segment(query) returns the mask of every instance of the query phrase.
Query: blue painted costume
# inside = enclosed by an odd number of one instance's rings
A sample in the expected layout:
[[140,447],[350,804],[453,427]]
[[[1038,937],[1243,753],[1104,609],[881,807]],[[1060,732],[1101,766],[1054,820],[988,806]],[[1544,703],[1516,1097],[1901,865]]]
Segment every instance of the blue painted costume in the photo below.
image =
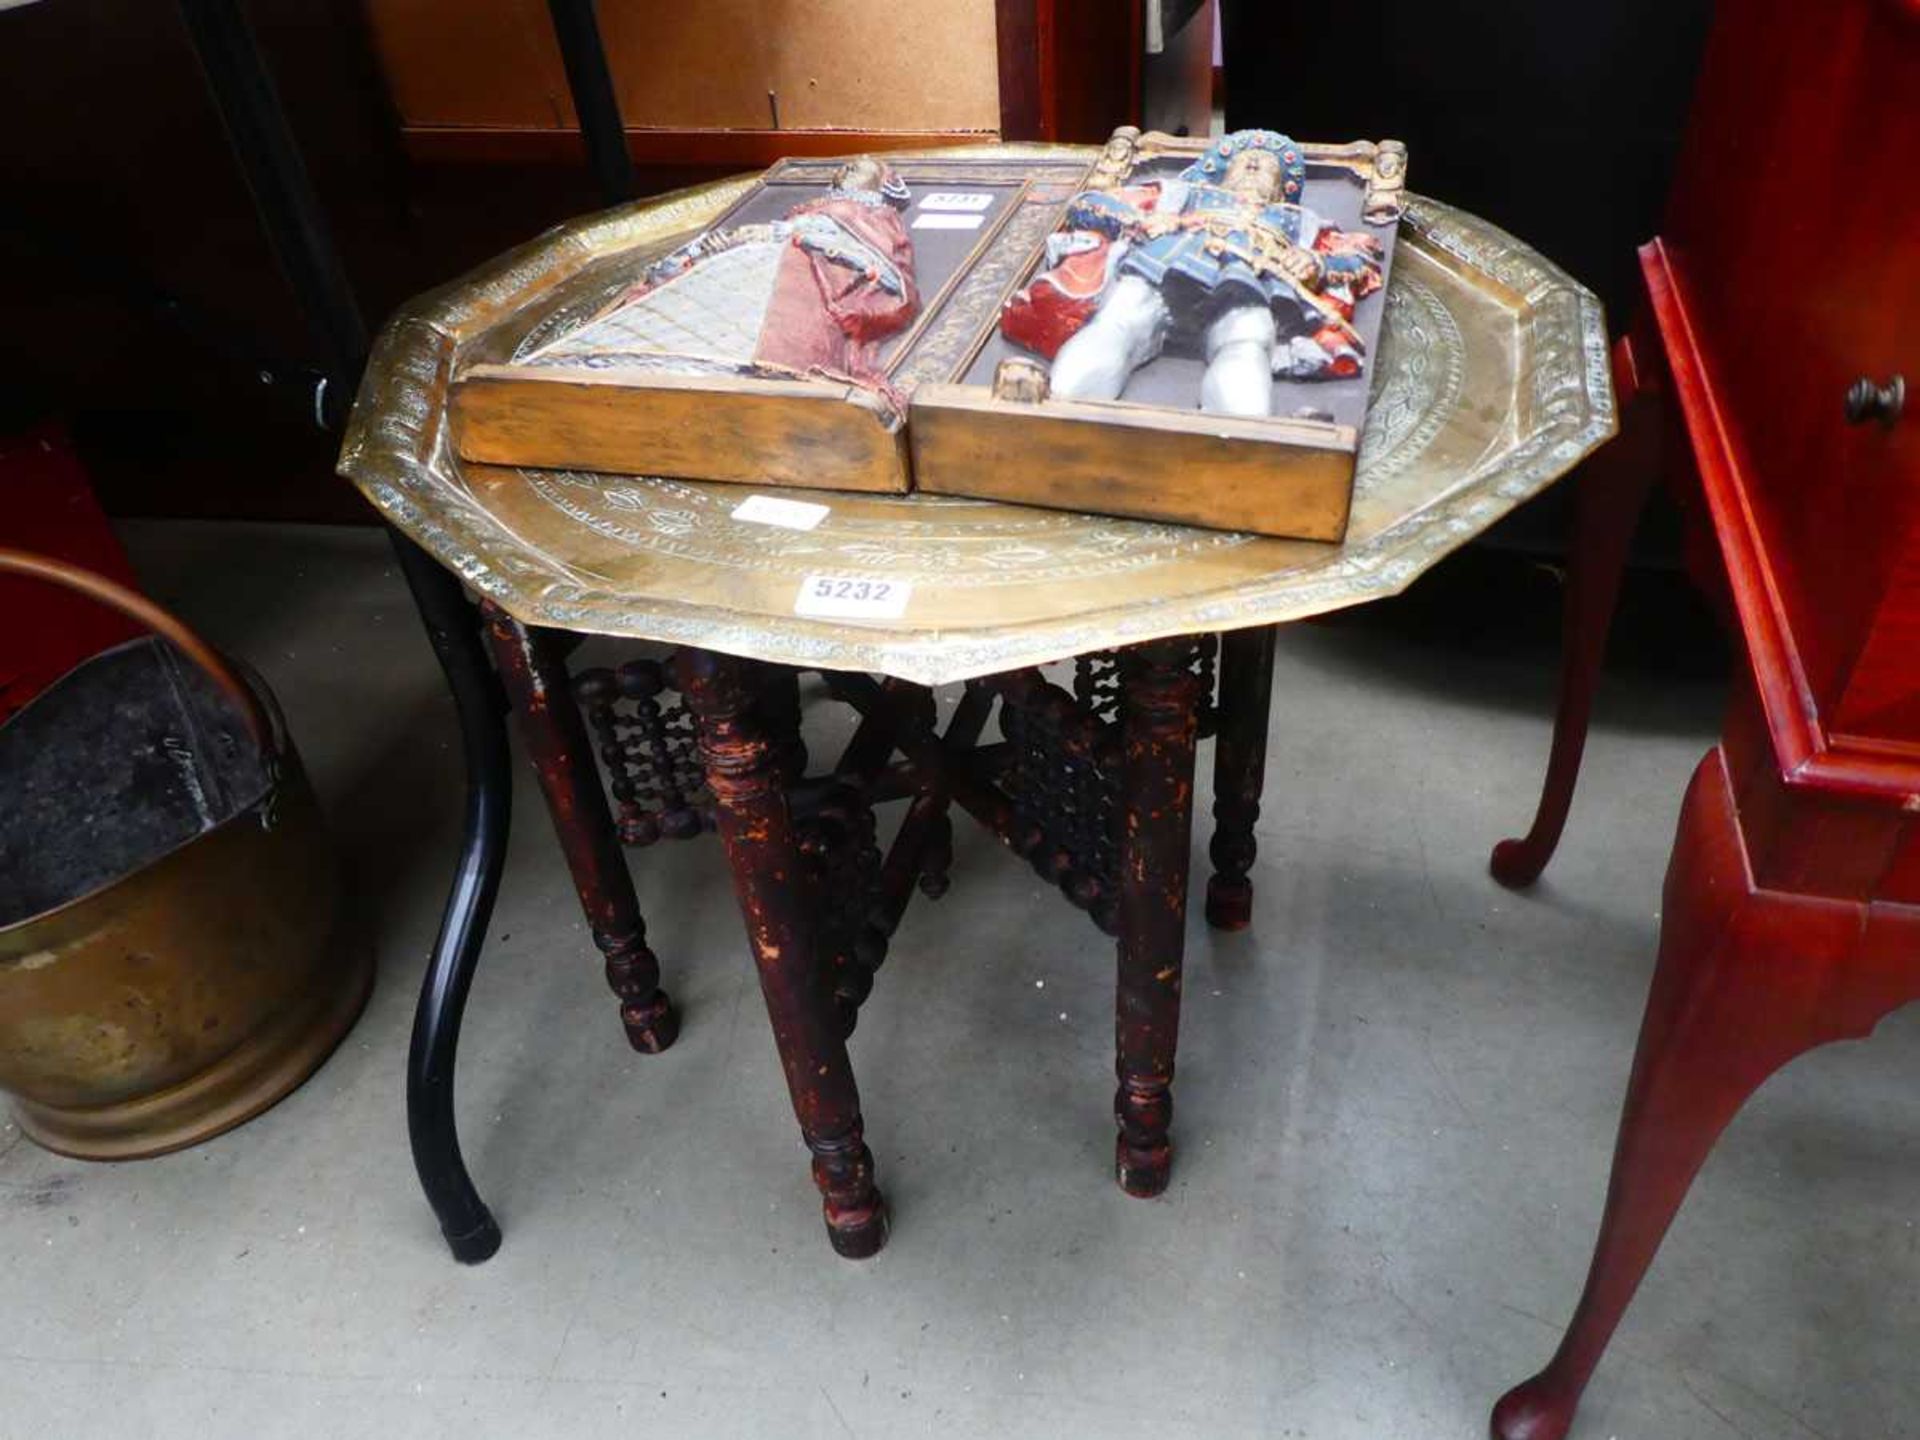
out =
[[1069,201],[1065,228],[1048,241],[1048,267],[1002,306],[1001,331],[1008,340],[1051,359],[1050,393],[1063,399],[1121,399],[1136,371],[1167,351],[1204,358],[1199,406],[1217,414],[1270,415],[1275,376],[1301,381],[1351,379],[1364,370],[1364,342],[1352,323],[1356,304],[1383,284],[1381,246],[1370,233],[1339,229],[1303,204],[1307,166],[1297,143],[1272,131],[1250,129],[1221,139],[1175,177],[1085,190]]
[[[1065,232],[1049,247],[1052,266],[1009,304],[1002,325],[1009,337],[1051,357],[1066,339],[1087,323],[1118,281],[1134,276],[1165,299],[1170,344],[1189,351],[1199,348],[1206,330],[1224,314],[1249,305],[1269,309],[1285,354],[1275,355],[1275,370],[1299,378],[1336,378],[1360,373],[1364,345],[1351,324],[1355,304],[1382,284],[1380,247],[1370,234],[1340,230],[1302,203],[1307,169],[1299,145],[1277,132],[1252,130],[1225,137],[1173,178],[1148,180],[1124,188],[1084,190],[1068,204]],[[1268,200],[1224,184],[1234,158],[1252,149],[1272,156],[1278,176]]]
[[[1313,212],[1290,202],[1257,206],[1231,191],[1182,179],[1154,185],[1150,209],[1138,208],[1128,192],[1088,191],[1071,201],[1067,218],[1070,226],[1132,241],[1118,265],[1118,274],[1135,274],[1169,293],[1170,304],[1198,325],[1221,305],[1244,304],[1263,299],[1274,306],[1288,329],[1319,329],[1323,313],[1293,280],[1272,270],[1258,271],[1248,257],[1257,254],[1255,231],[1264,231],[1309,252],[1327,225]],[[1189,287],[1203,295],[1206,303],[1189,307],[1170,292]],[[1156,223],[1178,220],[1179,226],[1155,235]]]

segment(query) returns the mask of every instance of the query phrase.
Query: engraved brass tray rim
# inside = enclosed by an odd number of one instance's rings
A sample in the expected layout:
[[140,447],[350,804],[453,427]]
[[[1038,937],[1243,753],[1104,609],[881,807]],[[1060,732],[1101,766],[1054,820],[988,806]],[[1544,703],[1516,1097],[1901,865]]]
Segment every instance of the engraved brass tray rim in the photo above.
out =
[[[404,307],[382,333],[365,375],[339,465],[384,516],[482,595],[529,624],[708,648],[777,663],[882,673],[932,685],[1037,664],[1116,644],[1293,620],[1400,592],[1433,564],[1548,485],[1614,433],[1616,427],[1604,318],[1597,298],[1538,254],[1484,221],[1409,193],[1402,238],[1521,297],[1533,328],[1515,344],[1532,347],[1531,367],[1515,373],[1516,402],[1502,426],[1523,409],[1529,423],[1506,445],[1435,481],[1433,498],[1357,545],[1327,546],[1328,564],[1289,568],[1167,598],[1152,594],[1014,623],[932,627],[813,619],[650,593],[643,585],[616,592],[511,529],[468,488],[446,432],[445,394],[463,346],[610,253],[659,244],[698,228],[757,181],[746,176],[689,189],[566,224]],[[1017,160],[1023,155],[1058,157],[1066,147],[992,146],[939,151],[940,157]],[[1036,517],[1063,513],[929,496],[888,497],[895,506],[972,506]],[[1103,527],[1187,534],[1203,545],[1208,532],[1112,517]],[[828,502],[832,494],[808,491],[794,496]],[[633,485],[700,484],[637,479]]]

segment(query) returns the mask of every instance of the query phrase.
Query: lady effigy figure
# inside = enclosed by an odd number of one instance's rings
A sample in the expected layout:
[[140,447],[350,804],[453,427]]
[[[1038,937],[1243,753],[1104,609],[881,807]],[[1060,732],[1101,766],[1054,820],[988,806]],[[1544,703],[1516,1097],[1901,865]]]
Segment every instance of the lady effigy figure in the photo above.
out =
[[907,327],[919,310],[912,241],[899,212],[910,202],[909,190],[888,165],[867,155],[843,164],[830,188],[789,208],[780,220],[711,231],[651,263],[635,285],[585,325],[525,357],[528,364],[701,373],[753,373],[830,378],[888,392],[878,361],[879,344]]
[[905,328],[919,309],[912,243],[900,214],[910,200],[908,189],[885,163],[863,155],[843,166],[830,193],[789,210],[790,243],[782,258],[754,359],[757,366],[849,377],[866,384],[882,383],[875,361],[878,342]]
[[1299,145],[1274,131],[1250,130],[1224,137],[1174,179],[1083,192],[1068,205],[1068,230],[1051,237],[1048,270],[1009,302],[1001,323],[1007,339],[1053,358],[1049,392],[1062,399],[1118,399],[1133,373],[1172,346],[1206,359],[1199,406],[1209,412],[1246,416],[1271,415],[1273,376],[1302,380],[1348,378],[1362,373],[1364,345],[1351,323],[1354,305],[1382,285],[1380,245],[1365,232],[1339,230],[1300,203],[1307,171]]

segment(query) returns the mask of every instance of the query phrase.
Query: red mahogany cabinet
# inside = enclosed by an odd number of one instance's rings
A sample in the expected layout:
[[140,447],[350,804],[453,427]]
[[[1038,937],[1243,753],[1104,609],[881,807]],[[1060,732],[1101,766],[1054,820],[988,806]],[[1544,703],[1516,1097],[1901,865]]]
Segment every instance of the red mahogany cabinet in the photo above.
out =
[[1565,675],[1548,780],[1532,832],[1495,849],[1493,871],[1507,885],[1530,884],[1548,860],[1565,819],[1627,536],[1664,445],[1684,463],[1665,467],[1697,532],[1692,550],[1702,582],[1722,598],[1746,659],[1719,743],[1704,757],[1686,793],[1665,888],[1659,957],[1625,1105],[1606,1208],[1587,1284],[1561,1346],[1545,1369],[1500,1400],[1491,1424],[1496,1440],[1561,1440],[1584,1388],[1713,1143],[1759,1084],[1798,1055],[1828,1042],[1866,1036],[1885,1015],[1920,996],[1920,395],[1920,187],[1920,4],[1913,0],[1728,0],[1720,6],[1663,238],[1642,250],[1646,313],[1615,355],[1627,412],[1623,439],[1581,478],[1580,533],[1569,590]]

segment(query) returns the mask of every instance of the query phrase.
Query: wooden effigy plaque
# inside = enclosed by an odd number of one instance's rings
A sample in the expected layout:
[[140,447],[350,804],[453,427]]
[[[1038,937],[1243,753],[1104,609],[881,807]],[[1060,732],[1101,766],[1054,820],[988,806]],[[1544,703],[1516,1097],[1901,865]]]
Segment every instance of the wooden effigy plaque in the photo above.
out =
[[456,446],[466,461],[876,492],[923,490],[1329,541],[1343,536],[1404,181],[1405,151],[1396,145],[1307,146],[1263,130],[1202,142],[1121,129],[1100,153],[1070,150],[1004,159],[967,155],[782,161],[714,224],[686,241],[608,257],[565,284],[541,313],[486,339],[457,363],[450,394]]

